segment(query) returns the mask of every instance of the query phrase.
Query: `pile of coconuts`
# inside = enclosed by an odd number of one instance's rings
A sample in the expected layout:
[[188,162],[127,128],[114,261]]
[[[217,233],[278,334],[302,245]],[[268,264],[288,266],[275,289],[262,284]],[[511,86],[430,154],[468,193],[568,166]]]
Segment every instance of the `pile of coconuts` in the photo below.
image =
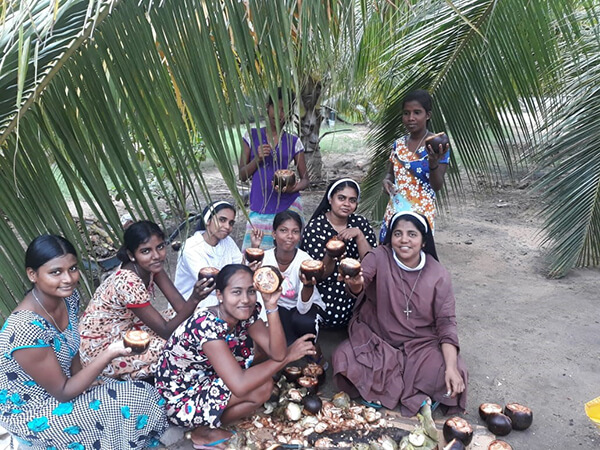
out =
[[[533,414],[531,409],[526,406],[516,403],[508,403],[503,409],[501,405],[494,403],[482,403],[479,408],[479,414],[490,432],[497,436],[506,436],[513,430],[523,431],[529,428],[533,420]],[[443,450],[461,450],[466,448],[472,440],[473,434],[472,428],[466,420],[460,417],[453,417],[446,420],[443,429],[443,434],[445,439],[448,443]],[[512,447],[507,443],[501,440],[495,440],[488,445],[488,450],[512,450]]]

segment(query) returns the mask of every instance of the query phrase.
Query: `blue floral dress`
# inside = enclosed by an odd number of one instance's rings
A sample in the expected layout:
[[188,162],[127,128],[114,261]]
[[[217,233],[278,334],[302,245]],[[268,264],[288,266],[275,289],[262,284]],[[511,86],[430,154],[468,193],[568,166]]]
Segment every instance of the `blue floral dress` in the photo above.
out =
[[69,402],[60,403],[26,373],[13,357],[13,352],[24,348],[49,347],[53,349],[64,373],[69,377],[73,358],[78,354],[80,340],[77,325],[79,306],[79,295],[77,291],[65,300],[69,314],[69,326],[61,333],[42,316],[27,310],[17,310],[8,317],[0,333],[0,424],[10,432],[22,448],[45,449],[124,449],[153,447],[159,444],[158,438],[166,428],[167,422],[164,410],[164,402],[152,386],[143,382],[123,382],[103,377],[104,384],[92,387]]
[[176,329],[167,342],[156,372],[156,386],[167,402],[166,409],[170,421],[179,426],[190,428],[201,426],[219,427],[221,416],[226,408],[231,396],[231,391],[215,371],[202,348],[204,343],[215,340],[224,340],[242,369],[250,368],[254,357],[252,340],[248,333],[250,327],[258,319],[261,306],[258,302],[254,313],[248,320],[240,321],[231,333],[228,333],[228,324],[208,309],[200,308]]

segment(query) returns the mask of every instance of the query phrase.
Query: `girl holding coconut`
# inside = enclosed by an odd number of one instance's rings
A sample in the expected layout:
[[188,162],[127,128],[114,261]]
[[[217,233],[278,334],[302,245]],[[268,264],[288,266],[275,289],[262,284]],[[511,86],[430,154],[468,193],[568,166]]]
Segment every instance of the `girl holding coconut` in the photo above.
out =
[[166,428],[167,422],[162,399],[154,387],[144,382],[125,382],[100,377],[101,372],[113,359],[130,355],[131,349],[124,347],[122,339],[115,340],[84,368],[81,363],[79,352],[80,342],[77,325],[79,316],[80,298],[77,288],[80,277],[77,254],[72,244],[61,236],[43,235],[33,240],[27,249],[25,259],[26,273],[33,286],[5,322],[0,333],[0,350],[3,356],[0,374],[0,425],[10,432],[18,443],[17,447],[39,449],[62,448],[128,449],[159,445],[158,439]]
[[334,237],[345,244],[345,257],[361,260],[370,249],[376,246],[376,239],[374,231],[366,218],[355,213],[360,196],[360,188],[357,182],[349,178],[344,178],[333,182],[329,185],[323,198],[304,230],[301,246],[313,259],[323,261],[324,265],[323,278],[316,284],[326,306],[324,321],[324,326],[330,328],[342,328],[346,327],[351,317],[355,301],[347,292],[343,281],[338,280],[340,257],[332,257],[326,249],[328,242]]
[[[144,379],[152,376],[165,341],[176,327],[191,315],[199,302],[208,295],[210,282],[205,280],[196,281],[192,297],[186,302],[173,284],[164,269],[167,249],[164,233],[157,224],[149,221],[139,221],[129,226],[124,233],[124,243],[117,255],[122,262],[120,268],[103,282],[95,292],[81,320],[79,330],[82,342],[81,358],[84,365],[91,364],[94,359],[108,348],[112,342],[121,340],[128,330],[135,329],[147,333],[150,340],[149,348],[143,354],[128,355],[115,358],[104,370],[104,376],[123,379]],[[174,310],[170,309],[160,312],[153,306],[156,286],[160,289]]]
[[[314,335],[308,334],[297,340],[288,349],[277,305],[282,290],[262,295],[267,314],[267,324],[258,319],[261,307],[257,300],[252,270],[245,265],[233,264],[222,268],[216,278],[216,293],[219,304],[206,308],[199,308],[192,317],[178,327],[167,342],[156,372],[156,386],[166,401],[167,416],[176,425],[192,429],[188,436],[192,441],[195,448],[222,448],[233,434],[222,427],[230,424],[253,413],[270,397],[273,386],[273,375],[287,364],[308,355],[315,355]],[[262,348],[269,359],[253,366],[253,341]]]
[[450,157],[449,145],[440,145],[435,149],[425,141],[434,134],[427,129],[432,112],[432,98],[426,90],[415,90],[407,94],[403,102],[403,109],[402,122],[408,133],[395,141],[389,160],[388,171],[383,182],[383,188],[390,197],[385,213],[380,234],[380,242],[384,241],[387,231],[387,225],[394,213],[406,210],[411,210],[426,216],[433,230],[435,226],[435,200],[436,192],[442,189]]
[[[267,107],[268,122],[266,127],[254,129],[243,137],[243,149],[239,165],[239,177],[242,182],[252,179],[250,193],[250,220],[247,225],[246,233],[242,247],[242,251],[251,246],[251,237],[253,228],[263,231],[264,237],[261,247],[265,249],[273,248],[272,229],[272,223],[276,213],[290,209],[302,215],[302,206],[300,192],[308,187],[309,181],[302,142],[298,136],[289,133],[284,130],[288,116],[284,109],[283,96],[288,95],[287,107],[291,108],[294,102],[294,94],[279,87],[276,102],[269,96]],[[292,187],[287,186],[280,191],[273,183],[274,175],[277,170],[287,170],[294,161],[300,180]],[[276,118],[275,107],[278,113]]]
[[368,402],[377,402],[392,410],[399,404],[403,415],[413,416],[428,397],[446,407],[449,413],[464,412],[466,405],[467,371],[464,363],[460,357],[455,312],[455,301],[449,274],[438,261],[429,224],[424,216],[410,211],[395,213],[391,220],[384,244],[368,253],[362,261],[362,271],[353,278],[346,276],[344,280],[350,294],[358,298],[354,315],[349,327],[349,338],[334,351],[332,359],[336,386],[354,396],[360,396]]

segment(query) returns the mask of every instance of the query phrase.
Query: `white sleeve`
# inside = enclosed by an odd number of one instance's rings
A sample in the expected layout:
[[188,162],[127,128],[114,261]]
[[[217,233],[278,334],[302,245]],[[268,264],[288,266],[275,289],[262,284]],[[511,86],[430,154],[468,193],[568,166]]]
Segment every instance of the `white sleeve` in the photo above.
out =
[[199,251],[197,247],[191,245],[186,248],[185,243],[179,255],[175,277],[175,286],[186,300],[191,296],[195,284],[198,278],[198,273],[201,268],[210,266],[203,253]]
[[300,314],[306,314],[310,309],[315,302],[321,303],[321,295],[318,290],[316,285],[313,287],[313,291],[311,296],[307,302],[302,302],[302,293],[303,285],[300,279],[299,275],[300,266],[303,261],[311,259],[309,255],[302,251],[302,258],[298,258],[298,262],[294,261],[295,268],[295,272],[299,274],[296,277],[297,287],[297,292],[298,292],[296,308]]
[[299,136],[294,147],[294,153],[293,151],[294,156],[297,154],[305,151],[305,149]]

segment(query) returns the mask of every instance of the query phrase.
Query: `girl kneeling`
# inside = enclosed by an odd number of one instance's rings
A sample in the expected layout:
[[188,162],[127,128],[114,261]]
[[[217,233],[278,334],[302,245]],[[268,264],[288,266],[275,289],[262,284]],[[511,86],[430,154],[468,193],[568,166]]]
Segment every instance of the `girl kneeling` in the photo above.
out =
[[[298,339],[288,350],[277,307],[280,291],[270,294],[263,294],[265,309],[274,311],[267,315],[268,326],[258,318],[260,310],[250,268],[239,263],[223,267],[216,278],[216,293],[220,304],[206,308],[200,308],[185,322],[178,327],[167,342],[156,373],[156,386],[167,402],[167,414],[172,423],[192,429],[191,438],[195,448],[217,448],[231,437],[231,432],[220,428],[252,413],[270,397],[273,385],[272,375],[288,363],[316,353],[311,340],[316,336],[308,334]],[[264,350],[271,359],[253,366],[253,341]]]

